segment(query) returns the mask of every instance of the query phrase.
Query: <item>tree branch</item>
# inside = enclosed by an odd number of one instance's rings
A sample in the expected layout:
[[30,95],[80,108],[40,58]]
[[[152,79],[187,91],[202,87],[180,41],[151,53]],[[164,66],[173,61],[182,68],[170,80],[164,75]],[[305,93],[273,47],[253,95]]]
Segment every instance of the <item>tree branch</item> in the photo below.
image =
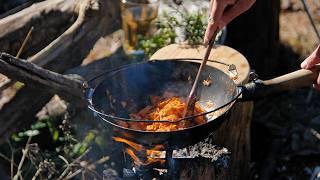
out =
[[63,97],[68,97],[73,96],[71,97],[83,99],[82,84],[81,77],[77,78],[64,75],[47,70],[21,59],[18,59],[12,56],[5,53],[0,53],[0,73],[5,74],[11,78],[32,86],[42,88],[40,89],[44,88],[53,94],[58,94]]

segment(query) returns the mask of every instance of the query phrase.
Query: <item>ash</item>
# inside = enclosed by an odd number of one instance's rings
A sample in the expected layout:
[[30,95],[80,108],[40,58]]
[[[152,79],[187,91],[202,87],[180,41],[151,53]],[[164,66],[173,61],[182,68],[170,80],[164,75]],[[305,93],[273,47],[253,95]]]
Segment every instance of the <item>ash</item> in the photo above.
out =
[[225,148],[214,144],[213,139],[213,134],[210,134],[207,138],[202,141],[198,142],[198,143],[191,146],[176,150],[173,151],[172,158],[177,159],[183,159],[181,158],[188,159],[198,158],[200,157],[208,159],[215,163],[219,166],[221,166],[225,168],[228,167],[230,156],[230,152]]

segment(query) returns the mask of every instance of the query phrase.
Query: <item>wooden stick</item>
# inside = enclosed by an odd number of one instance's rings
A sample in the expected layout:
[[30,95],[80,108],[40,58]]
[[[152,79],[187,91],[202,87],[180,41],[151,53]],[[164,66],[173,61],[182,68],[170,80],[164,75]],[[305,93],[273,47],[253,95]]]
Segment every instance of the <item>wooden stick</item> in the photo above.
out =
[[25,159],[27,156],[28,150],[29,152],[29,147],[32,137],[33,136],[30,136],[27,141],[25,148],[25,149],[22,150],[23,154],[23,155],[20,161],[17,171],[16,175],[13,177],[13,180],[17,180],[18,178],[21,174],[21,169],[24,163]]
[[24,40],[16,56],[16,58],[19,58],[27,42],[31,36],[32,33],[34,29],[33,25],[28,32],[27,35]]
[[[32,33],[34,29],[33,25],[29,30],[26,37],[25,38],[17,54],[16,53],[16,58],[19,58],[27,42],[31,36]],[[3,81],[5,82],[0,83],[0,92],[8,88],[16,83],[16,81],[12,81],[8,78],[7,78]]]
[[219,31],[220,30],[216,30],[213,35],[213,37],[211,41],[210,41],[205,54],[202,62],[200,66],[193,84],[192,88],[188,97],[186,105],[186,109],[184,111],[183,118],[194,115],[193,114],[194,107],[196,100],[195,93],[197,88],[199,79],[202,71],[206,65],[206,63],[208,59],[214,44],[216,36]]
[[74,78],[69,77],[71,76],[62,75],[42,68],[33,64],[13,57],[7,54],[2,53],[4,54],[0,54],[0,72],[5,74],[16,79],[16,80],[20,81],[24,83],[33,84],[47,89],[48,91],[59,94],[64,97],[73,96],[80,99],[85,97],[82,91],[82,84],[81,80]]

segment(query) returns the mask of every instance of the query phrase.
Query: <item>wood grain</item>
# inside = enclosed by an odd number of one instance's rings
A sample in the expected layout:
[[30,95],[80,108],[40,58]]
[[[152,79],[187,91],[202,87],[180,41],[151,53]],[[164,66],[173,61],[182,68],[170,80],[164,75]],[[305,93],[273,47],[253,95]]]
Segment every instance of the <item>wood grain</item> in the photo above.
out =
[[[238,77],[235,83],[240,84],[246,81],[248,77],[250,69],[248,62],[244,56],[240,53],[233,49],[229,47],[221,45],[216,45],[209,56],[209,60],[212,60],[228,64],[234,64],[237,68],[238,73]],[[192,47],[184,45],[173,44],[163,48],[159,50],[153,55],[152,54],[151,59],[163,60],[166,59],[181,59],[186,58],[184,59],[193,58],[202,59],[204,55],[205,51],[205,46],[200,46]],[[228,69],[223,65],[213,62],[209,62],[206,64],[211,66],[216,67],[225,72],[228,73]]]
[[[0,33],[0,39],[8,39],[10,41],[16,37],[12,37],[12,33],[16,33],[20,32],[18,27],[14,28],[14,24],[18,23],[20,28],[29,29],[33,21],[32,16],[39,18],[49,18],[42,22],[47,24],[48,28],[42,28],[47,31],[50,26],[50,21],[57,21],[57,18],[52,16],[43,16],[35,12],[48,10],[63,6],[68,9],[71,8],[74,13],[78,15],[74,23],[69,27],[62,34],[33,56],[28,60],[53,72],[62,73],[81,64],[82,60],[87,56],[97,40],[113,29],[117,24],[115,18],[117,14],[109,14],[117,9],[120,2],[104,0],[68,0],[64,1],[58,0],[53,1],[44,1],[48,4],[43,4],[31,6],[15,14],[9,16],[0,21],[0,29],[7,23],[12,25],[6,27],[12,28],[11,33]],[[3,105],[0,111],[0,121],[4,128],[0,128],[0,143],[5,141],[5,139],[15,131],[20,130],[23,126],[31,123],[35,116],[50,99],[53,95],[52,93],[26,85],[25,87],[22,87],[10,101]],[[15,21],[15,17],[20,17],[21,15],[26,22],[20,25],[21,21]],[[62,8],[60,14],[69,14]],[[25,15],[26,12],[31,12],[31,17]],[[44,41],[47,37],[45,36],[39,37]],[[41,9],[35,9],[35,8],[45,7]],[[53,5],[54,1],[58,4]],[[114,9],[109,12],[108,9]],[[73,5],[67,5],[71,3]]]

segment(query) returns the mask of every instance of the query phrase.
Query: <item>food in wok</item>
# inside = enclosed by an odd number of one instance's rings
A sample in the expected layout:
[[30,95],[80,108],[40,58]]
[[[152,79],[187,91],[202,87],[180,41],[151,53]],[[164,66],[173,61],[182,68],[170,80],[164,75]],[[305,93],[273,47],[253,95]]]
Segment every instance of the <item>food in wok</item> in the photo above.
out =
[[[139,130],[160,132],[169,131],[173,131],[186,128],[200,124],[207,122],[204,116],[199,116],[192,119],[188,119],[180,121],[177,121],[183,118],[183,112],[186,107],[186,103],[181,98],[176,96],[170,97],[150,96],[151,104],[145,107],[136,113],[129,114],[131,119],[140,120],[151,120],[155,121],[151,123],[141,122],[131,122],[127,124],[122,123],[118,125],[120,125],[128,127]],[[194,109],[194,115],[201,114],[205,112],[197,102]],[[168,122],[160,122],[161,120],[166,120],[171,121],[174,123]]]

